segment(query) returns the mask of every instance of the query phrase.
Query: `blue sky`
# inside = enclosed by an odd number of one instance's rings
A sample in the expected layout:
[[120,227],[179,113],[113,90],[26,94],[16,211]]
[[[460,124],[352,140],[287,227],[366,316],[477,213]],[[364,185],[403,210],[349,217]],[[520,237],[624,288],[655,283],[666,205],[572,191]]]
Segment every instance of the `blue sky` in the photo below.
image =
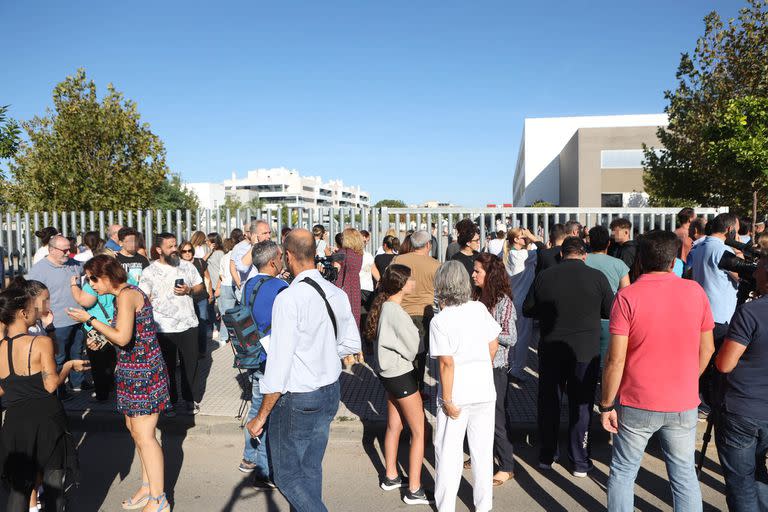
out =
[[218,181],[257,167],[283,166],[365,187],[375,199],[396,198],[412,203],[435,199],[470,206],[511,201],[513,175],[524,117],[648,113],[663,111],[663,89],[672,88],[680,52],[691,50],[704,29],[702,19],[711,9],[733,17],[743,2],[720,0],[647,0],[642,3],[608,1],[446,1],[178,2],[174,1],[92,2],[38,2],[4,0],[0,2],[0,32],[5,51],[0,69],[0,104],[11,104],[11,116],[26,120],[50,107],[53,85],[83,66],[102,92],[109,81],[138,104],[142,117],[165,142],[169,166],[187,181]]

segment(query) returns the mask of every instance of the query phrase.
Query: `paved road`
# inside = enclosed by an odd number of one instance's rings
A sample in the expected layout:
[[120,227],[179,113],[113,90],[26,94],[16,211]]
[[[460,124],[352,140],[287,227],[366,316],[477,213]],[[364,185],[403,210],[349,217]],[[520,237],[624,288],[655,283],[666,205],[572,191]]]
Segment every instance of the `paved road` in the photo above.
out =
[[[169,433],[163,436],[167,487],[173,490],[176,511],[219,511],[223,512],[288,511],[288,505],[278,492],[257,492],[236,468],[242,451],[242,434],[232,420],[205,428],[193,428],[183,435]],[[329,511],[353,511],[380,512],[413,508],[403,504],[397,491],[383,492],[378,487],[378,475],[383,469],[381,444],[383,436],[379,426],[365,427],[359,422],[335,423],[324,465],[324,492]],[[535,468],[536,450],[521,441],[517,451],[518,467],[515,481],[496,489],[494,494],[495,510],[555,511],[604,510],[609,446],[601,440],[594,451],[596,468],[587,480],[571,477],[565,467],[557,466],[553,472],[543,473]],[[113,511],[120,509],[120,500],[130,495],[140,483],[140,473],[128,434],[113,432],[79,433],[81,439],[80,456],[83,467],[81,485],[72,492],[71,510],[80,512]],[[654,445],[646,457],[638,479],[636,506],[641,511],[671,510],[671,498],[663,463]],[[725,510],[723,483],[716,464],[710,459],[705,467],[702,484],[706,510]],[[466,470],[457,510],[471,510],[471,473]],[[433,486],[433,454],[428,452],[425,474],[425,485]],[[407,461],[407,453],[401,453],[401,461]]]

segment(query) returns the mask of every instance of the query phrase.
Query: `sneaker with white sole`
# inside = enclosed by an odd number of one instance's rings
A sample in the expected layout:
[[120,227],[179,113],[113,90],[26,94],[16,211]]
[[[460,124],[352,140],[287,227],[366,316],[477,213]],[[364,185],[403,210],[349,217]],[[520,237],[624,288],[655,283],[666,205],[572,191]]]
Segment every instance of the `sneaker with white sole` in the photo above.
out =
[[406,484],[403,478],[398,475],[396,478],[392,479],[388,478],[385,476],[382,480],[380,484],[380,488],[386,491],[390,491],[404,487]]
[[434,504],[434,499],[430,496],[428,496],[423,487],[421,487],[415,491],[408,490],[403,497],[404,502],[409,505],[429,505]]
[[253,472],[256,468],[256,464],[254,463],[249,462],[245,460],[242,460],[238,467],[238,470],[243,473],[249,474]]
[[587,476],[587,472],[573,471],[572,474],[574,477],[581,478],[586,478]]

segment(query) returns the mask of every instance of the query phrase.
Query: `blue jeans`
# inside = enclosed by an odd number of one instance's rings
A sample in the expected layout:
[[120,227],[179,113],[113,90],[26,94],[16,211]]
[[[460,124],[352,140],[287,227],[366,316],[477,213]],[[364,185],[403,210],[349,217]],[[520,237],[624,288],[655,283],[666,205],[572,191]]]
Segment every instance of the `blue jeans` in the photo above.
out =
[[340,397],[339,381],[311,392],[301,393],[286,393],[278,401],[270,416],[270,434],[269,448],[276,485],[296,512],[328,512],[322,501],[322,463],[329,436],[330,424],[338,409]]
[[[267,430],[265,425],[264,431],[260,437],[260,443],[253,439],[247,429],[244,429],[245,441],[243,456],[243,460],[257,465],[254,471],[257,480],[269,480],[271,474],[267,451]],[[257,414],[261,406],[263,400],[263,396],[260,391],[260,386],[259,382],[260,374],[251,371],[250,378],[252,386],[252,398],[251,407],[246,421],[252,420]]]
[[634,484],[648,440],[654,433],[658,431],[673,494],[673,508],[675,512],[701,511],[703,507],[700,487],[695,470],[695,441],[698,412],[696,408],[680,412],[658,412],[623,406],[618,409],[619,431],[613,438],[613,450],[608,483],[608,510],[612,512],[634,511]]
[[[61,371],[64,363],[70,360],[75,360],[83,358],[84,333],[79,323],[64,327],[59,327],[55,329],[56,350],[55,359],[58,371]],[[69,379],[70,385],[74,388],[80,388],[83,380],[83,373],[79,372],[71,371],[69,375]]]
[[727,505],[731,512],[749,512],[768,509],[768,473],[766,469],[766,452],[768,452],[768,421],[755,419],[723,411],[716,428],[716,443],[721,464],[725,476]]
[[[230,285],[223,285],[222,283],[220,290],[220,295],[218,299],[218,305],[220,314],[223,316],[228,310],[233,308],[236,304],[234,289],[234,287]],[[219,340],[225,342],[229,341],[229,335],[222,319],[219,331]]]

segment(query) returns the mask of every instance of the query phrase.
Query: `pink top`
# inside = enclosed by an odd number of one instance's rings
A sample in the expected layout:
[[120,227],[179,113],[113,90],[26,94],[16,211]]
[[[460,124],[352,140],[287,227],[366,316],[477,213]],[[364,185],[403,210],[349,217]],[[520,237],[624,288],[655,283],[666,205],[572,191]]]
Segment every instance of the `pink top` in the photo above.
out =
[[699,284],[693,281],[679,278],[671,272],[663,274],[643,274],[634,284],[618,291],[611,313],[610,334],[628,336],[628,345],[624,371],[619,391],[619,400],[622,405],[659,412],[678,412],[696,408],[700,402],[698,391],[700,333],[713,329],[714,323],[707,296]]

